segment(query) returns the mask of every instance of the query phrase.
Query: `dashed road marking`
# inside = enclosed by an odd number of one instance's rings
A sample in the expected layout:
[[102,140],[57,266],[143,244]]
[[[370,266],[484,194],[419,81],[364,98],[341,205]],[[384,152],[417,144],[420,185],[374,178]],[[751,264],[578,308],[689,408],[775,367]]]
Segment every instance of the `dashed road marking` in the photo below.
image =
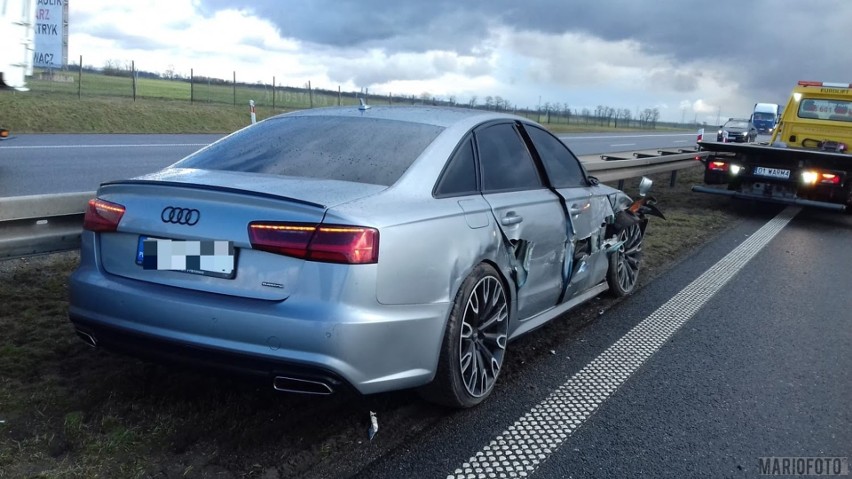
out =
[[788,207],[759,229],[755,233],[618,340],[527,413],[451,474],[447,479],[506,478],[528,477],[575,431],[640,367],[661,348],[663,344],[783,229],[801,209],[797,207]]

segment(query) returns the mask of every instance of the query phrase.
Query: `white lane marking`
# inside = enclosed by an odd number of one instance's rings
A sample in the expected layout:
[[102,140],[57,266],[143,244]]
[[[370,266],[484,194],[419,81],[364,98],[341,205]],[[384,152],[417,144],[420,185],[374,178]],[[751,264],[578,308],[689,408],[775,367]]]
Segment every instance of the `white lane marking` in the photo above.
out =
[[695,133],[684,133],[682,134],[658,134],[636,135],[614,135],[592,136],[583,137],[579,136],[560,135],[558,138],[566,140],[582,140],[599,139],[644,138],[664,137],[683,136],[695,136]]
[[612,144],[608,146],[613,147],[619,147],[630,146],[634,146],[637,144],[635,143],[623,143],[621,144]]
[[788,207],[618,340],[527,413],[451,474],[447,479],[506,477],[528,477],[609,397],[640,367],[667,342],[670,337],[686,322],[785,227],[799,211],[800,207]]
[[686,140],[677,140],[673,141],[673,143],[685,143],[688,141]]
[[104,144],[82,145],[26,145],[18,146],[14,145],[8,146],[4,145],[0,147],[0,149],[63,149],[76,148],[80,149],[91,148],[145,148],[168,147],[200,147],[209,145],[211,143],[190,143],[188,144]]

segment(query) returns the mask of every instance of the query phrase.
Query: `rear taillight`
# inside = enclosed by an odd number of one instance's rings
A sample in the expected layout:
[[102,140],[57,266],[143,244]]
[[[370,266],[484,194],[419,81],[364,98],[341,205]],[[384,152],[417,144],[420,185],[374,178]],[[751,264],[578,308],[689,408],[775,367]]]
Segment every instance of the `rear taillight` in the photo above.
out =
[[727,171],[728,169],[728,165],[726,162],[718,161],[711,161],[708,166],[709,171],[710,170],[717,171]]
[[254,249],[315,261],[351,264],[361,264],[376,263],[378,259],[378,250],[379,232],[373,228],[356,226],[300,224],[267,222],[251,222],[248,227],[249,239]]
[[841,174],[808,170],[801,173],[802,182],[808,185],[824,184],[827,185],[840,185],[842,181]]
[[832,173],[822,173],[820,176],[820,183],[825,184],[832,184],[836,185],[840,184],[840,176]]
[[125,211],[125,206],[99,199],[90,199],[85,213],[83,225],[84,229],[96,232],[112,232],[116,231],[119,223]]

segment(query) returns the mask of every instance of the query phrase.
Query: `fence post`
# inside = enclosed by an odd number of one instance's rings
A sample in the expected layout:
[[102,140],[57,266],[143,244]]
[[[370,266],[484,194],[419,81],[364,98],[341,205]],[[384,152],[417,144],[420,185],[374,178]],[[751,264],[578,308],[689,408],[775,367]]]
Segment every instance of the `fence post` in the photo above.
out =
[[273,76],[272,85],[272,105],[273,111],[275,108],[275,88],[276,80],[275,76]]
[[234,70],[233,73],[233,105],[236,106],[236,74]]
[[311,85],[311,81],[309,79],[308,84],[308,88],[309,98],[310,108],[313,108],[312,89]]
[[131,63],[132,87],[133,99],[134,103],[136,100],[137,86],[136,79],[135,60],[132,60]]
[[341,88],[339,84],[338,89],[338,95],[337,102],[338,106],[341,106]]
[[190,78],[190,100],[192,104],[194,101],[194,71],[191,67]]
[[83,64],[82,55],[80,55],[79,60],[78,84],[78,99],[81,99],[82,73],[83,69]]
[[256,115],[255,104],[254,100],[250,100],[249,99],[251,124],[255,124],[256,122]]

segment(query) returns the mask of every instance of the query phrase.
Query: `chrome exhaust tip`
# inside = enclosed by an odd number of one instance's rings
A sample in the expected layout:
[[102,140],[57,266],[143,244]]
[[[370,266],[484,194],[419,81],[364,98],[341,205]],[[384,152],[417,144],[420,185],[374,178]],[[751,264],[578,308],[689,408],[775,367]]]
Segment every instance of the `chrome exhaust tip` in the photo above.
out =
[[79,329],[76,329],[76,334],[88,345],[93,348],[97,348],[97,341],[95,337],[91,334],[87,332],[83,331]]
[[311,380],[282,376],[276,376],[273,381],[273,388],[278,391],[294,393],[317,395],[331,395],[334,391],[330,385],[324,382],[315,380]]

